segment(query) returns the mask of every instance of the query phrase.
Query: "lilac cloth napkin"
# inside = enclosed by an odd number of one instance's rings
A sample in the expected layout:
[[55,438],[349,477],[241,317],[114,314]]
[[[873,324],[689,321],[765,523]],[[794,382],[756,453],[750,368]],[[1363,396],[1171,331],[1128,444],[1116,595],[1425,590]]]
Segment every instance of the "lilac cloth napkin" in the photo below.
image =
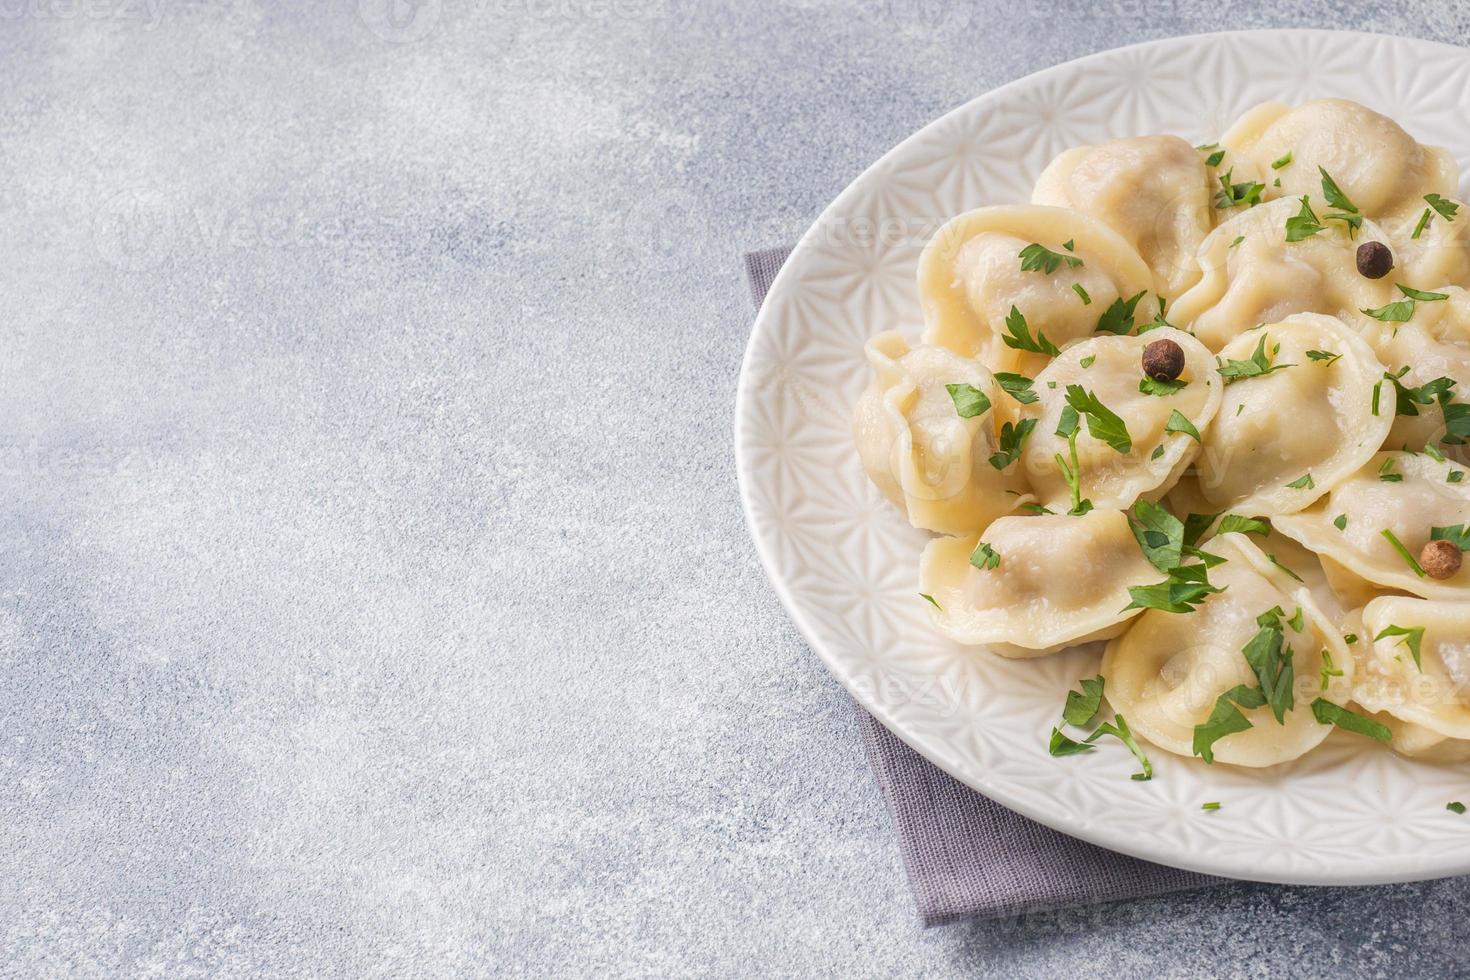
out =
[[[855,706],[870,765],[898,829],[900,849],[921,920],[927,927],[972,918],[989,919],[1053,911],[1070,907],[1137,898],[1212,885],[1223,880],[1158,865],[1105,850],[1032,822],[966,787],[920,756],[860,707]],[[746,273],[758,307],[791,249],[773,248],[745,255]]]

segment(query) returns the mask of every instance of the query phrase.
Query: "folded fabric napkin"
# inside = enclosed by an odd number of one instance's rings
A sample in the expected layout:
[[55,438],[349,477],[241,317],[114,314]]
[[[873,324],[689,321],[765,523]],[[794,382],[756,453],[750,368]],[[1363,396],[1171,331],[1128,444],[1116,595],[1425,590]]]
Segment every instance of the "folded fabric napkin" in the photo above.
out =
[[[855,705],[870,765],[898,829],[900,849],[921,920],[927,927],[972,918],[1000,918],[1149,896],[1217,884],[1221,879],[1157,865],[1105,850],[1032,822],[965,786],[920,756],[860,707]],[[791,249],[773,248],[745,255],[746,274],[758,308]]]

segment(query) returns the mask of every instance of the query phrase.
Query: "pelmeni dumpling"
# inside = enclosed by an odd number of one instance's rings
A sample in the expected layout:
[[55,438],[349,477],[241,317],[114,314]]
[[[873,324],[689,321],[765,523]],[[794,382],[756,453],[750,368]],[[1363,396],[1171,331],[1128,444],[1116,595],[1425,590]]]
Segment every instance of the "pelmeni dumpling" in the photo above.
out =
[[[921,558],[920,577],[923,591],[933,596],[938,608],[932,612],[939,629],[959,643],[987,646],[1005,657],[1024,658],[1038,656],[1070,646],[1117,635],[1139,610],[1123,610],[1131,602],[1127,587],[1160,581],[1161,575],[1144,557],[1123,511],[1098,509],[1081,516],[1009,516],[998,519],[979,536],[941,538],[930,541]],[[971,560],[982,541],[999,557],[993,568],[978,567]]]
[[1075,209],[1102,221],[1126,238],[1150,267],[1156,283],[1166,296],[1178,296],[1200,277],[1195,251],[1213,225],[1214,183],[1202,153],[1177,136],[1163,135],[1119,139],[1064,151],[1044,170],[1033,191],[1032,203]]
[[[1327,171],[1344,194],[1364,215],[1377,216],[1413,209],[1417,215],[1424,194],[1433,193],[1449,196],[1456,192],[1457,165],[1445,149],[1422,145],[1392,120],[1360,104],[1340,99],[1319,99],[1294,108],[1272,101],[1248,110],[1219,140],[1225,148],[1251,161],[1260,173],[1273,174],[1282,181],[1279,190],[1269,184],[1268,196],[1296,197],[1311,195],[1313,206],[1326,208],[1319,168]],[[1290,163],[1272,168],[1289,155]]]
[[[1393,596],[1373,600],[1362,612],[1363,631],[1359,645],[1362,660],[1355,686],[1355,699],[1367,709],[1386,713],[1446,739],[1470,740],[1470,603]],[[1453,752],[1453,745],[1441,748]]]
[[[1320,555],[1332,578],[1346,586],[1353,576],[1380,587],[1431,598],[1470,600],[1470,561],[1456,574],[1444,581],[1417,574],[1409,559],[1417,560],[1433,529],[1470,523],[1470,490],[1465,471],[1449,460],[1442,462],[1427,455],[1398,452],[1384,452],[1373,455],[1356,471],[1308,509],[1271,519],[1274,527]],[[1409,554],[1407,558],[1394,543],[1394,539]]]
[[[1149,609],[1108,645],[1102,665],[1108,700],[1138,734],[1164,750],[1191,757],[1195,727],[1206,722],[1221,695],[1239,685],[1257,686],[1257,679],[1242,651],[1260,630],[1257,617],[1275,608],[1281,609],[1285,641],[1294,650],[1295,704],[1279,725],[1269,707],[1242,711],[1254,727],[1219,739],[1213,746],[1215,761],[1250,767],[1270,766],[1299,757],[1325,739],[1331,728],[1317,722],[1308,703],[1318,695],[1345,704],[1352,691],[1353,661],[1335,624],[1320,610],[1310,592],[1277,567],[1241,533],[1227,533],[1211,541],[1209,551],[1227,560],[1210,571],[1210,581],[1225,590],[1208,598],[1193,613],[1179,614]],[[1324,649],[1343,675],[1332,679],[1327,692],[1320,691],[1318,677]],[[1287,621],[1301,609],[1300,631]]]
[[[1101,316],[1117,299],[1129,300],[1154,288],[1149,268],[1124,238],[1098,220],[1075,211],[1038,206],[1000,206],[971,211],[948,222],[926,246],[919,265],[919,291],[925,318],[924,343],[941,345],[966,356],[979,356],[994,370],[1034,374],[1046,364],[1046,356],[1006,346],[1007,319],[1014,307],[1026,320],[1033,340],[1038,330],[1057,348],[1094,333]],[[1048,273],[1044,268],[1022,269],[1021,251],[1035,243],[1062,257]],[[1158,306],[1151,294],[1139,299],[1134,312],[1140,322],[1151,320]]]
[[[1470,400],[1470,293],[1458,287],[1447,287],[1434,294],[1449,297],[1445,300],[1416,302],[1412,316],[1407,322],[1381,322],[1373,319],[1360,331],[1390,373],[1399,375],[1399,386],[1415,390],[1445,377],[1456,383],[1450,391],[1454,402]],[[1447,427],[1444,408],[1439,397],[1426,394],[1422,399],[1404,398],[1401,412],[1395,416],[1385,447],[1418,451],[1430,444],[1448,455],[1466,458],[1463,440],[1470,431],[1470,419],[1458,420],[1452,433]],[[1384,387],[1385,405],[1390,394],[1397,403],[1396,390],[1387,382]]]
[[1333,317],[1299,313],[1280,322],[1248,330],[1221,349],[1226,371],[1232,361],[1266,362],[1272,370],[1259,376],[1239,378],[1226,385],[1217,418],[1206,435],[1198,464],[1200,492],[1218,509],[1253,515],[1285,514],[1301,509],[1353,472],[1382,445],[1392,423],[1392,393],[1382,397],[1374,415],[1375,391],[1385,370],[1365,341]]
[[854,415],[854,434],[862,463],[872,481],[915,527],[953,534],[976,532],[1024,500],[1025,483],[1013,463],[1006,474],[988,461],[997,448],[997,427],[993,407],[971,418],[960,418],[947,384],[969,384],[994,404],[1000,389],[984,365],[939,347],[910,348],[902,336],[890,330],[872,339],[865,349],[876,378],[858,401]]
[[1396,752],[1404,756],[1432,763],[1458,763],[1470,761],[1470,739],[1449,738],[1429,728],[1399,719],[1386,712],[1373,712],[1370,717],[1390,730],[1391,736],[1390,747]]
[[1211,232],[1199,249],[1200,281],[1168,308],[1168,320],[1189,330],[1215,352],[1243,331],[1257,324],[1275,322],[1297,313],[1316,313],[1337,316],[1353,323],[1363,319],[1359,311],[1383,306],[1395,298],[1391,277],[1374,281],[1357,273],[1356,249],[1362,241],[1387,237],[1369,221],[1356,237],[1350,237],[1343,222],[1323,221],[1323,230],[1298,242],[1287,242],[1287,221],[1298,214],[1302,202],[1293,199],[1276,201],[1243,211]]
[[[1022,465],[1035,493],[1046,507],[1063,513],[1071,507],[1071,485],[1055,461],[1058,455],[1070,465],[1069,438],[1056,434],[1072,386],[1079,386],[1122,420],[1132,444],[1127,453],[1091,433],[1090,420],[1084,417],[1078,426],[1076,443],[1080,496],[1103,508],[1126,508],[1141,496],[1155,499],[1169,489],[1201,448],[1190,434],[1165,429],[1176,410],[1202,434],[1217,414],[1223,386],[1209,351],[1194,338],[1179,330],[1160,327],[1139,336],[1098,336],[1069,347],[1036,377],[1034,389],[1040,400],[1026,409],[1026,416],[1039,421],[1022,450]],[[1158,395],[1143,393],[1142,352],[1149,343],[1163,338],[1174,341],[1185,351],[1184,386],[1170,393]]]

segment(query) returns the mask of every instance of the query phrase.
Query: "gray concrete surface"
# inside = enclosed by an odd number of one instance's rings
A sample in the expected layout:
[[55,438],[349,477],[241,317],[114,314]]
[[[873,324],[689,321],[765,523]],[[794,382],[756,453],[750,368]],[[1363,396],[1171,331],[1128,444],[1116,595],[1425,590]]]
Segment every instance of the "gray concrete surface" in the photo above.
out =
[[853,175],[915,127],[987,88],[1046,65],[1134,40],[1234,26],[1343,26],[1461,40],[1470,24],[1465,6],[1434,2],[987,2],[952,8],[924,0],[504,0],[387,6],[388,0],[2,0],[0,19],[0,968],[7,975],[937,975],[1394,975],[1461,972],[1470,886],[1459,880],[1366,891],[1247,886],[1056,916],[919,931],[886,816],[864,764],[848,703],[790,627],[757,565],[738,507],[729,434],[734,383],[751,313],[738,257],[745,248],[792,240]]

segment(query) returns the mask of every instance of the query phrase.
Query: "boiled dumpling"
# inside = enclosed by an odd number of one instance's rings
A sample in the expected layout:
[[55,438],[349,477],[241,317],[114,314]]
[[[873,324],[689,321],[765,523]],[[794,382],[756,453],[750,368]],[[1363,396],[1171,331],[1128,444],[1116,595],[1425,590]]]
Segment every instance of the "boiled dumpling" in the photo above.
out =
[[[1447,285],[1470,287],[1470,206],[1457,199],[1449,199],[1439,204],[1449,210],[1453,207],[1454,218],[1447,218],[1423,202],[1419,213],[1410,212],[1397,218],[1389,232],[1389,243],[1395,259],[1394,278],[1420,290],[1435,290]],[[1413,237],[1416,230],[1420,233],[1418,238]]]
[[948,384],[968,384],[992,407],[1000,390],[990,372],[979,362],[938,347],[911,348],[898,332],[887,332],[872,339],[865,349],[876,378],[857,403],[854,418],[855,439],[864,468],[878,489],[905,514],[912,526],[947,533],[969,533],[979,530],[1023,501],[1024,481],[1013,462],[1004,473],[989,461],[999,445],[994,407],[961,418]]
[[[1303,508],[1354,471],[1382,445],[1393,419],[1392,393],[1380,394],[1375,415],[1375,394],[1385,369],[1366,342],[1333,317],[1299,313],[1283,321],[1246,331],[1222,349],[1223,371],[1247,372],[1226,385],[1216,420],[1206,435],[1198,464],[1200,492],[1217,509],[1255,515],[1285,514]],[[1251,369],[1270,372],[1249,377]],[[1231,368],[1237,362],[1253,367]]]
[[[940,538],[928,543],[920,563],[922,591],[932,595],[938,607],[931,612],[941,631],[961,644],[985,645],[1004,656],[1022,658],[1042,655],[1069,646],[1115,636],[1139,610],[1123,610],[1131,602],[1127,587],[1159,581],[1160,574],[1145,558],[1121,510],[1095,510],[1083,516],[1009,516],[998,519],[980,536]],[[987,567],[981,543],[996,555],[994,567]]]
[[1157,285],[1168,297],[1176,297],[1200,278],[1195,252],[1213,224],[1214,181],[1202,153],[1175,135],[1123,138],[1092,146],[1077,147],[1061,154],[1044,170],[1032,194],[1032,203],[1075,209],[1100,220],[1126,238],[1152,270]]
[[[1355,699],[1366,708],[1388,714],[1446,740],[1470,740],[1470,604],[1397,596],[1374,599],[1362,612],[1363,632],[1358,646],[1363,652],[1355,687]],[[1436,746],[1453,755],[1458,747],[1453,744]],[[1432,738],[1417,737],[1413,747]]]
[[[1126,240],[1098,220],[1068,209],[1030,206],[1005,206],[979,209],[957,217],[940,229],[925,249],[919,265],[919,291],[925,319],[924,343],[941,345],[966,356],[978,356],[994,370],[1034,374],[1044,366],[1049,355],[1007,345],[1005,338],[1045,350],[1047,343],[1057,348],[1093,334],[1105,312],[1117,301],[1134,302],[1133,315],[1139,323],[1151,320],[1157,309],[1150,270]],[[1024,269],[1021,253],[1032,245],[1042,246],[1056,259],[1040,256],[1041,266]],[[1024,340],[1017,341],[1021,328],[1012,311],[1025,320]]]
[[[1168,429],[1176,411],[1198,432],[1204,433],[1219,408],[1223,385],[1209,350],[1188,334],[1171,328],[1156,328],[1140,336],[1101,336],[1070,346],[1037,376],[1034,387],[1039,399],[1027,412],[1038,423],[1023,450],[1022,463],[1032,488],[1046,507],[1062,513],[1072,508],[1071,484],[1056,461],[1058,456],[1071,468],[1071,448],[1068,436],[1058,434],[1059,423],[1077,386],[1120,419],[1130,443],[1126,451],[1094,434],[1093,420],[1085,416],[1079,420],[1075,442],[1079,496],[1102,508],[1126,508],[1142,495],[1153,500],[1168,490],[1197,454],[1201,445],[1187,431]],[[1150,342],[1163,339],[1172,340],[1186,352],[1182,387],[1156,386],[1148,388],[1161,394],[1145,394],[1141,355]]]
[[[1292,649],[1296,677],[1317,677],[1325,650],[1343,676],[1332,678],[1328,691],[1295,689],[1295,704],[1279,724],[1269,707],[1242,710],[1252,728],[1219,739],[1213,746],[1215,761],[1260,768],[1295,759],[1325,740],[1331,728],[1318,722],[1306,701],[1319,695],[1344,703],[1351,694],[1353,661],[1336,626],[1319,608],[1308,590],[1285,573],[1241,533],[1227,533],[1211,541],[1209,551],[1227,560],[1210,571],[1210,582],[1225,591],[1209,596],[1193,613],[1180,614],[1149,609],[1107,647],[1102,666],[1109,703],[1129,721],[1134,732],[1161,748],[1185,756],[1193,755],[1194,729],[1208,720],[1220,696],[1239,685],[1255,687],[1258,680],[1242,650],[1262,629],[1256,618],[1279,608],[1285,641]],[[1291,621],[1300,609],[1299,630]]]
[[[1389,382],[1384,385],[1386,411],[1396,411],[1392,403],[1400,403],[1384,447],[1417,451],[1430,444],[1446,454],[1465,459],[1464,440],[1470,433],[1470,410],[1463,407],[1464,400],[1470,397],[1470,293],[1458,287],[1447,287],[1434,294],[1448,299],[1415,302],[1411,318],[1405,322],[1372,321],[1361,331],[1388,371],[1397,377],[1398,385]],[[1457,418],[1454,427],[1447,427],[1443,397],[1459,405],[1449,410]],[[1433,384],[1444,384],[1442,378],[1454,383],[1443,396],[1433,393]],[[1404,398],[1397,397],[1398,388],[1409,389]]]
[[[1274,174],[1282,183],[1279,189],[1271,185],[1267,195],[1295,198],[1310,194],[1313,205],[1331,209],[1323,194],[1320,168],[1326,171],[1351,202],[1364,215],[1377,216],[1412,210],[1417,216],[1424,195],[1434,192],[1448,197],[1456,192],[1457,168],[1452,156],[1441,148],[1422,145],[1392,120],[1360,104],[1340,99],[1320,99],[1292,108],[1277,102],[1267,102],[1248,111],[1222,136],[1220,143],[1232,152],[1250,160],[1260,173]],[[1286,160],[1289,153],[1289,163],[1273,168],[1272,164]]]
[[1272,518],[1274,527],[1319,554],[1337,584],[1347,587],[1354,577],[1380,587],[1432,598],[1470,600],[1470,561],[1450,578],[1439,580],[1417,573],[1418,559],[1434,528],[1447,528],[1470,523],[1470,488],[1463,468],[1421,453],[1383,452],[1370,457],[1359,469],[1304,512]]
[[1190,330],[1215,352],[1251,326],[1279,321],[1295,313],[1316,313],[1337,316],[1352,323],[1364,318],[1360,310],[1379,308],[1395,298],[1391,278],[1368,280],[1357,272],[1356,249],[1363,240],[1387,237],[1373,223],[1365,222],[1363,230],[1353,239],[1341,222],[1324,221],[1322,230],[1299,241],[1287,242],[1287,222],[1300,212],[1300,200],[1280,200],[1244,211],[1210,233],[1198,252],[1203,278],[1168,309],[1168,319],[1176,325]]

